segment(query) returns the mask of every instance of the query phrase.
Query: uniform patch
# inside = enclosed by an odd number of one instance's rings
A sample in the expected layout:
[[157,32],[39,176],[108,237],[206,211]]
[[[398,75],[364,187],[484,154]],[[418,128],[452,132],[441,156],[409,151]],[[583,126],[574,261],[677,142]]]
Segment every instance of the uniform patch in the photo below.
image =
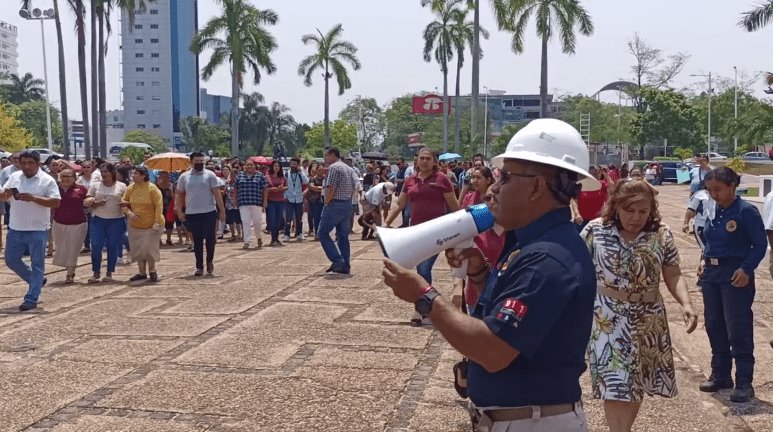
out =
[[736,231],[737,227],[737,224],[735,220],[731,220],[726,223],[726,230],[731,233]]
[[496,318],[506,323],[509,323],[515,327],[517,327],[526,315],[528,307],[520,300],[513,298],[507,298],[497,313]]
[[508,268],[513,259],[517,257],[520,253],[520,249],[517,249],[509,254],[506,260],[503,261],[499,268],[498,276],[501,276]]

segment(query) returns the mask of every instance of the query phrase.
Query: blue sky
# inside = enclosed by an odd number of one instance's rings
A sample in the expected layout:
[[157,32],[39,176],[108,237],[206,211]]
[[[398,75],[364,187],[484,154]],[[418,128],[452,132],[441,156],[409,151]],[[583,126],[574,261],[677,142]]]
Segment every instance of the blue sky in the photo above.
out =
[[[769,53],[773,35],[773,26],[756,33],[747,33],[736,25],[741,13],[754,5],[750,1],[704,0],[584,0],[584,4],[592,16],[596,31],[592,37],[578,39],[576,56],[563,55],[557,42],[551,45],[549,53],[549,90],[559,93],[594,93],[607,82],[629,77],[632,58],[627,51],[626,41],[636,32],[651,45],[669,53],[686,52],[692,55],[684,71],[674,83],[678,87],[697,85],[703,80],[688,74],[712,72],[716,75],[733,78],[733,65],[750,76],[773,68]],[[299,61],[311,51],[300,42],[301,36],[318,28],[325,31],[339,22],[343,24],[345,37],[358,47],[363,69],[352,74],[353,88],[342,96],[331,95],[331,111],[334,116],[354,96],[375,97],[382,105],[394,97],[417,90],[442,88],[442,75],[437,64],[423,62],[421,32],[432,18],[430,12],[419,7],[419,0],[374,1],[370,0],[251,0],[257,7],[275,9],[281,20],[272,30],[280,46],[273,58],[279,69],[274,76],[266,76],[259,86],[248,84],[244,91],[261,91],[269,101],[277,100],[289,106],[298,121],[313,122],[322,119],[323,86],[320,80],[311,88],[305,87],[296,72]],[[537,93],[539,84],[540,46],[532,25],[526,40],[526,53],[516,56],[510,49],[510,35],[496,31],[489,1],[482,0],[482,25],[492,32],[492,37],[482,43],[486,54],[481,66],[481,86],[513,93]],[[20,27],[20,71],[43,77],[39,25],[20,19],[15,6],[0,14],[0,19]],[[108,107],[119,108],[118,37],[113,35],[107,62]],[[52,21],[46,31],[52,101],[58,104],[58,90],[55,31]],[[68,71],[77,71],[77,55],[72,12],[63,13]],[[201,83],[210,93],[230,95],[228,68],[221,68],[210,81]],[[71,116],[80,118],[77,75],[68,73],[68,91]],[[199,20],[201,26],[218,11],[214,0],[199,0]],[[462,74],[462,92],[470,93],[470,71],[468,63]],[[51,7],[51,0],[32,0],[34,7]],[[763,85],[758,81],[752,88],[761,97]],[[18,0],[2,0],[4,4],[19,4]],[[206,53],[201,60],[202,65],[209,59]],[[448,89],[454,89],[452,74]],[[66,7],[66,0],[60,0],[60,6]]]

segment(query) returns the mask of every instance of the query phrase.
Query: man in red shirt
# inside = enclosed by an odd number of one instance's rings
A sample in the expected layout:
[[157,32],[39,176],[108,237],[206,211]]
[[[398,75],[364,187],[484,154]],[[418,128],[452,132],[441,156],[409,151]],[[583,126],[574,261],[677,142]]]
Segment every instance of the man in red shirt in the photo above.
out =
[[[601,189],[594,191],[581,191],[577,199],[577,204],[579,216],[575,217],[574,221],[578,226],[578,231],[580,231],[592,220],[599,217],[601,211],[606,202],[608,196],[607,189],[608,185],[605,180],[600,179]],[[600,173],[597,167],[592,166],[589,169],[589,173],[599,180]]]

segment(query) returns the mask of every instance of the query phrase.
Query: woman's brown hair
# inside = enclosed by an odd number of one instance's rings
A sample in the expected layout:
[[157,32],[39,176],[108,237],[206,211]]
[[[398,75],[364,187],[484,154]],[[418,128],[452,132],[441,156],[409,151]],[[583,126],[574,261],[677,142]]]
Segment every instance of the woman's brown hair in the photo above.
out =
[[605,225],[615,224],[619,230],[623,228],[617,213],[619,209],[627,207],[634,203],[643,199],[649,199],[651,204],[649,219],[642,231],[653,232],[659,229],[661,222],[661,217],[658,210],[658,203],[656,198],[658,193],[656,189],[645,180],[633,179],[621,179],[612,186],[606,203],[601,213],[602,220]]

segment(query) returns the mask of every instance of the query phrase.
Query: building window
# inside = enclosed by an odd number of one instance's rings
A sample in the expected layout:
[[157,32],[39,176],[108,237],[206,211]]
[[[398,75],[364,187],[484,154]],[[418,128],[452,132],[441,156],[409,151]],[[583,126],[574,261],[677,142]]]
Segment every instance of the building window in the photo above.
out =
[[136,40],[135,38],[135,43],[139,44],[143,43],[143,39],[141,38],[137,38]]
[[7,49],[9,46],[7,44],[3,43],[2,42],[2,47],[3,49]]
[[139,9],[135,11],[135,15],[143,15],[144,13],[144,11]]
[[159,53],[151,53],[151,58],[158,58],[160,57]]
[[152,9],[149,11],[151,15],[158,15],[158,10],[156,9]]
[[160,86],[160,82],[158,81],[152,81],[151,85],[155,87],[156,87]]
[[137,124],[137,129],[144,129],[146,128],[145,124]]
[[160,101],[161,99],[161,97],[159,96],[152,96],[152,100],[155,101]]
[[159,124],[153,124],[153,129],[160,129],[161,127],[161,125]]
[[144,56],[144,54],[142,53],[135,53],[135,58],[143,58]]
[[143,25],[139,24],[135,24],[133,29],[140,30],[143,28]]
[[136,82],[136,86],[141,87],[145,85],[145,83],[141,81],[137,81],[139,82]]
[[134,71],[139,72],[144,72],[144,68],[142,67],[138,67],[134,69],[136,70]]
[[159,25],[157,24],[151,24],[150,27],[152,29],[158,29],[159,27]]
[[160,68],[158,67],[152,67],[151,70],[153,72],[160,72]]
[[143,115],[145,114],[145,110],[137,110],[137,115]]
[[136,100],[140,101],[144,100],[144,96],[140,95],[138,95],[137,97],[136,95]]
[[159,39],[155,38],[153,38],[149,40],[151,41],[149,42],[154,43],[159,43]]

